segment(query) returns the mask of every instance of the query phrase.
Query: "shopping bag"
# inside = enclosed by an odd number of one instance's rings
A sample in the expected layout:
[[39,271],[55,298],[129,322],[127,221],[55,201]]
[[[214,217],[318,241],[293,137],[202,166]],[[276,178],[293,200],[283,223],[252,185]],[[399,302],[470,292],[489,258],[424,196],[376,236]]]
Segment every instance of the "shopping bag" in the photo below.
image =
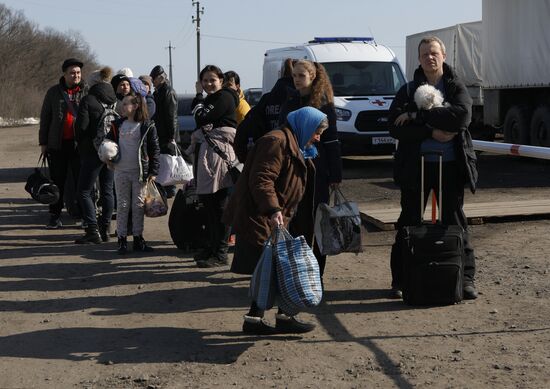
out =
[[273,248],[274,260],[276,268],[278,292],[277,297],[278,306],[288,315],[294,315],[301,311],[319,304],[322,298],[322,286],[319,267],[316,257],[303,236],[294,238],[290,234],[283,226],[279,226],[276,231],[276,241]]
[[156,182],[163,186],[167,186],[187,183],[193,179],[193,172],[191,167],[186,162],[179,151],[179,149],[176,145],[176,154],[175,156],[168,154],[160,154],[160,163],[159,172],[156,179]]
[[361,231],[361,219],[359,210],[357,204],[353,202],[347,201],[340,189],[334,189],[329,198],[333,198],[333,205],[324,203],[320,203],[317,208],[314,228],[316,241],[322,255],[336,255],[345,252],[357,253],[362,252]]
[[249,296],[261,310],[267,310],[273,307],[275,301],[276,289],[276,275],[273,258],[273,250],[271,240],[270,238],[264,243],[264,248],[259,261],[252,276],[249,289]]
[[144,195],[144,212],[145,216],[150,217],[158,217],[163,216],[167,214],[168,208],[167,200],[158,188],[156,183],[152,180],[148,180],[145,188]]
[[27,178],[25,189],[31,196],[35,200],[43,204],[53,204],[59,201],[60,194],[59,189],[51,180],[49,177],[47,162],[44,154],[41,154],[38,163],[38,167],[35,168],[33,173]]

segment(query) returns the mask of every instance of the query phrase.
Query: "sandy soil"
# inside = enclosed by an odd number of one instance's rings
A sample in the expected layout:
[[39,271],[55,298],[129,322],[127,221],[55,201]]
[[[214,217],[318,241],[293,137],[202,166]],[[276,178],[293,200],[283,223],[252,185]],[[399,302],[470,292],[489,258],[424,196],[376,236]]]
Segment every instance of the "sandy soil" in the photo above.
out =
[[[316,331],[302,336],[254,337],[239,332],[247,305],[248,279],[228,273],[226,267],[212,270],[195,268],[190,256],[171,245],[166,217],[146,220],[146,237],[157,250],[151,256],[129,255],[121,259],[114,252],[116,243],[79,247],[71,242],[83,232],[64,214],[64,228],[53,232],[42,229],[47,217],[47,208],[31,200],[22,187],[37,158],[37,126],[1,129],[0,164],[0,388],[183,388],[190,387],[391,388],[433,387],[440,388],[550,388],[550,264],[548,260],[550,220],[544,218],[508,221],[471,227],[478,265],[477,284],[481,294],[477,300],[446,307],[412,308],[387,297],[390,280],[388,257],[394,233],[365,229],[363,254],[329,257],[325,279],[326,292],[323,304],[302,317],[317,324]],[[550,164],[522,159],[484,155],[480,159],[480,192],[466,201],[514,200],[549,197]],[[391,182],[391,160],[357,160],[346,162],[344,189],[350,199],[367,202],[373,207],[398,206],[398,193]]]

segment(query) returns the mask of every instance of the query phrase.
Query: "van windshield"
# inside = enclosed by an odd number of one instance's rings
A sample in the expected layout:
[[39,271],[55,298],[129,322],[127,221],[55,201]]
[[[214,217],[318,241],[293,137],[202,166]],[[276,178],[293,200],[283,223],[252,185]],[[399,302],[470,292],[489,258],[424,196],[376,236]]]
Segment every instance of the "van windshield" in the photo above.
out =
[[395,95],[399,89],[405,82],[403,75],[397,63],[385,62],[332,62],[323,64],[327,71],[332,84],[335,96],[361,96],[384,95]]

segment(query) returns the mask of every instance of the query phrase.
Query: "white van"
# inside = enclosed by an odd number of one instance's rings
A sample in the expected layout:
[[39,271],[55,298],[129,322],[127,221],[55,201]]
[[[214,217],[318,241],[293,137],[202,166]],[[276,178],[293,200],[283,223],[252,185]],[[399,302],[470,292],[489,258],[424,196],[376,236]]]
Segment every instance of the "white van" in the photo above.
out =
[[305,59],[323,64],[329,75],[334,91],[338,134],[344,155],[387,154],[395,150],[394,139],[389,136],[387,125],[389,108],[398,90],[406,81],[399,63],[393,51],[387,47],[376,43],[373,38],[344,37],[336,38],[316,38],[308,43],[298,46],[267,50],[265,54],[263,69],[263,83],[262,88],[264,93],[270,91],[281,74],[282,64],[286,58]]

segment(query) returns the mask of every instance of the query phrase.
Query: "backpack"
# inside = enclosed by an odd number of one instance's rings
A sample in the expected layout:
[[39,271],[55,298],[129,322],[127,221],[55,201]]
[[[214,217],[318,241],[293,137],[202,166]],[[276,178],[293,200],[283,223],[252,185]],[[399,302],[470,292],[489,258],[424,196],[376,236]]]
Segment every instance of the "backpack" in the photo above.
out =
[[104,109],[100,117],[96,130],[96,135],[93,140],[94,147],[97,151],[103,141],[106,135],[110,132],[111,128],[111,123],[117,119],[121,116],[115,111],[116,103],[110,105],[101,103]]

